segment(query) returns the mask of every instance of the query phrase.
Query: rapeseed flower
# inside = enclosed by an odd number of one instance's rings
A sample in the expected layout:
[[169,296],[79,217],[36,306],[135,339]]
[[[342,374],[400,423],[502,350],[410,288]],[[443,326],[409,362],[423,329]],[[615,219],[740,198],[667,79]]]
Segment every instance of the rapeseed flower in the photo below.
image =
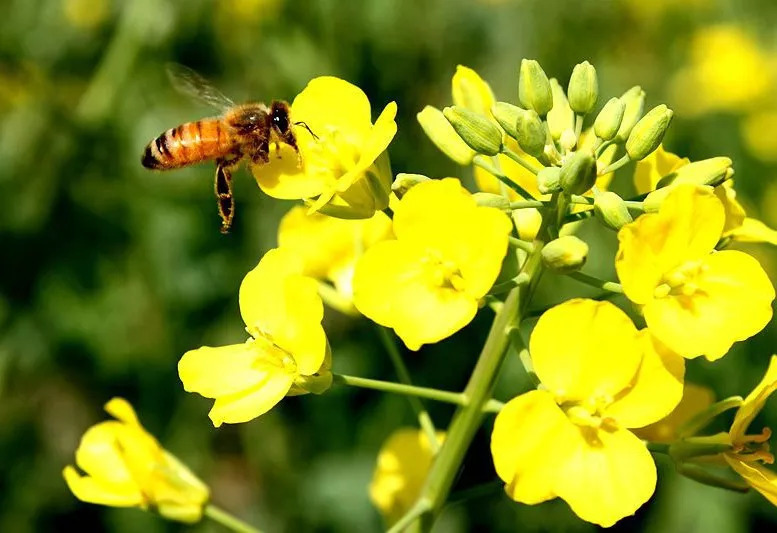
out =
[[454,178],[421,182],[408,191],[397,205],[393,221],[393,230],[397,240],[380,241],[365,252],[356,265],[353,281],[354,303],[360,312],[377,323],[392,328],[411,350],[417,350],[424,344],[437,342],[451,335],[469,323],[476,314],[480,299],[484,297],[496,280],[506,253],[511,224],[507,215],[495,208],[477,206],[474,197]]
[[122,398],[113,398],[105,406],[105,410],[117,419],[98,423],[85,432],[76,453],[76,464],[86,474],[82,476],[74,466],[66,466],[62,473],[70,489],[77,498],[85,502],[120,507],[138,507],[145,510],[154,509],[165,518],[190,523],[199,521],[209,497],[209,488],[175,457],[161,447],[158,441],[143,428],[130,404]]
[[291,106],[292,121],[305,123],[312,133],[299,125],[295,130],[302,167],[290,146],[281,143],[272,150],[269,163],[253,166],[252,171],[261,189],[270,196],[282,199],[306,199],[312,212],[319,211],[343,218],[370,218],[374,213],[387,207],[392,178],[386,150],[397,131],[395,120],[397,106],[393,101],[385,107],[376,121],[372,124],[370,101],[361,89],[337,77],[323,76],[311,80],[306,87],[294,100]]
[[491,442],[492,455],[497,473],[506,484],[506,493],[516,501],[532,505],[560,496],[582,519],[607,527],[635,512],[655,491],[656,467],[646,445],[629,429],[642,427],[661,419],[674,409],[681,397],[684,371],[682,358],[663,347],[644,331],[639,332],[625,313],[611,303],[575,298],[551,309],[542,315],[531,334],[529,346],[533,365],[542,387],[519,396],[508,402],[496,417]]
[[240,288],[239,301],[241,314],[250,337],[245,343],[218,347],[203,347],[187,352],[179,361],[178,372],[185,389],[216,400],[208,416],[216,427],[224,423],[246,422],[263,414],[276,405],[284,396],[309,392],[320,393],[327,389],[331,383],[329,346],[321,323],[323,316],[323,304],[318,292],[318,283],[311,278],[302,275],[302,262],[290,252],[280,248],[267,252],[257,266],[245,276]]
[[775,296],[774,288],[757,260],[744,252],[730,250],[714,251],[723,232],[725,221],[725,208],[711,188],[687,184],[676,186],[663,202],[658,213],[644,214],[618,232],[619,246],[615,266],[626,296],[641,307],[649,330],[664,344],[681,355],[691,358],[703,355],[712,361],[725,355],[733,343],[748,338],[761,330],[772,317],[771,303]]

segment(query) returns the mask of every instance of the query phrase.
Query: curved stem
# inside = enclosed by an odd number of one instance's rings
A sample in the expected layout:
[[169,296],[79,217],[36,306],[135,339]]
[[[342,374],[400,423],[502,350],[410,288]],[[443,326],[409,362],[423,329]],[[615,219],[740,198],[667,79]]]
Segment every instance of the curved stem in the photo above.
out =
[[529,171],[536,175],[541,169],[541,167],[538,167],[522,158],[521,156],[505,146],[503,146],[501,153],[502,153]]
[[534,247],[533,243],[522,240],[512,236],[508,236],[508,241],[509,245],[514,248],[520,249],[530,254],[533,251]]
[[628,154],[625,155],[613,163],[609,165],[609,166],[599,173],[599,175],[603,175],[608,174],[617,170],[629,163],[631,160]]
[[577,271],[565,274],[569,277],[578,281],[594,287],[602,289],[612,293],[623,294],[623,288],[619,283],[615,282],[607,281]]
[[213,521],[217,522],[226,528],[238,533],[263,533],[258,529],[216,506],[212,504],[208,504],[204,510],[204,514]]
[[473,160],[473,165],[477,166],[485,170],[501,181],[501,182],[524,198],[529,199],[533,198],[533,195],[528,192],[528,191],[501,172],[493,165],[488,161],[483,159],[482,156],[476,156]]
[[[378,326],[378,334],[384,347],[388,353],[391,359],[400,382],[406,385],[412,386],[411,378],[408,370],[403,360],[399,349],[392,334],[387,328]],[[428,412],[419,398],[414,396],[408,396],[409,403],[415,413],[421,428],[427,436],[432,452],[436,453],[440,446],[437,436],[434,424]]]
[[450,403],[461,406],[468,405],[467,398],[463,393],[459,393],[430,388],[409,385],[398,383],[340,374],[334,374],[334,383],[398,394],[434,400],[446,403]]

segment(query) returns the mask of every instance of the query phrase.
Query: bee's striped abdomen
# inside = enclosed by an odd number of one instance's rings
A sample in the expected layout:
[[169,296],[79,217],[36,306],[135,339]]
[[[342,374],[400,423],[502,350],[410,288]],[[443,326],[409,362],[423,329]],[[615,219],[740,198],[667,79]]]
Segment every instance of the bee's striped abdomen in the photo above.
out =
[[227,126],[220,119],[207,119],[198,121],[186,123],[166,131],[149,143],[144,152],[142,159],[143,166],[154,169],[173,169],[228,155],[233,151],[235,146]]

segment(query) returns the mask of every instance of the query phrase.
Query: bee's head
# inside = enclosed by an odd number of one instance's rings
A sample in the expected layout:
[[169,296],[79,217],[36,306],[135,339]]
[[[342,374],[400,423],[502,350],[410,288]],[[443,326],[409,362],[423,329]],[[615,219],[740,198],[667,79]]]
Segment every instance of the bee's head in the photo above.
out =
[[281,138],[285,138],[292,134],[291,129],[291,125],[289,117],[289,107],[287,103],[283,101],[273,101],[271,107],[271,119],[273,127]]

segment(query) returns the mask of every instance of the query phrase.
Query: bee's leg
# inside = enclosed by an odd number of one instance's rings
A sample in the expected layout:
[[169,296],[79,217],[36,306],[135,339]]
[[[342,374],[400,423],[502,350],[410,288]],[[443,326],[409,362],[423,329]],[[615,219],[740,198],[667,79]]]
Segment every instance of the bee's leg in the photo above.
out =
[[281,159],[282,157],[280,150],[280,142],[276,141],[275,140],[274,145],[277,159]]
[[235,206],[232,187],[232,171],[235,167],[235,161],[229,161],[225,159],[218,159],[216,162],[216,169],[214,191],[217,199],[217,203],[219,214],[222,220],[221,233],[225,234],[229,232],[232,222],[234,216]]
[[287,134],[283,136],[283,141],[290,146],[296,151],[297,155],[297,167],[301,169],[303,162],[302,157],[299,150],[294,133],[290,129]]
[[253,163],[256,164],[269,163],[269,140],[266,138],[260,138],[256,140],[251,152],[250,156]]

